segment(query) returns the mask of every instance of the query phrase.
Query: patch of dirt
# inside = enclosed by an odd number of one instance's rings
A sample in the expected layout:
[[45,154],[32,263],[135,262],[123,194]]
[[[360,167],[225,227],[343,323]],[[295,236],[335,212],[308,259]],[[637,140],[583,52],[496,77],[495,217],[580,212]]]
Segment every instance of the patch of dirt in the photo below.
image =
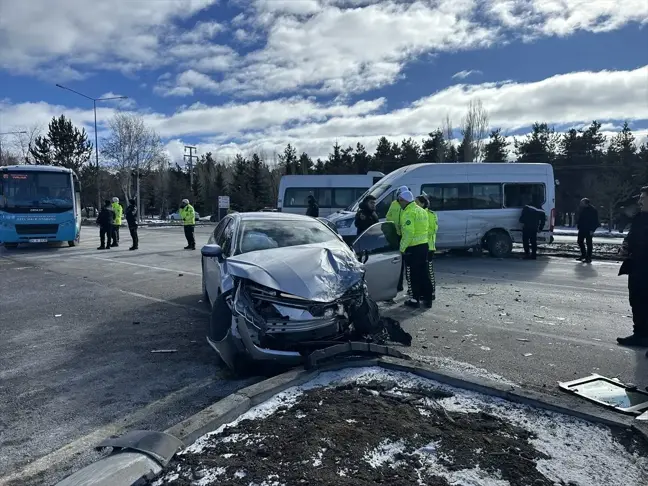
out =
[[536,470],[537,460],[549,458],[534,448],[530,441],[535,437],[532,433],[487,413],[449,412],[442,408],[437,400],[452,397],[451,393],[440,389],[399,387],[396,382],[377,381],[360,385],[354,383],[331,388],[319,388],[304,392],[293,407],[282,407],[272,415],[261,420],[245,420],[209,437],[204,448],[198,453],[189,453],[176,456],[167,469],[168,473],[164,481],[152,483],[182,486],[199,484],[240,485],[258,484],[315,485],[368,485],[381,484],[400,486],[424,484],[431,486],[450,486],[448,480],[437,472],[441,466],[445,471],[471,470],[477,467],[493,477],[508,481],[511,486],[551,486],[555,484]]

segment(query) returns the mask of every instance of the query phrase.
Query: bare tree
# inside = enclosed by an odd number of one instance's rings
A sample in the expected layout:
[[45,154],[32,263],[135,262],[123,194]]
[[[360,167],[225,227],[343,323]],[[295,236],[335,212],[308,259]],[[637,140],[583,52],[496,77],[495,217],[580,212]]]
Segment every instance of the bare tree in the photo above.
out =
[[[146,127],[142,115],[123,113],[117,113],[109,123],[110,136],[103,140],[101,152],[111,165],[117,174],[121,189],[127,201],[133,197],[133,176],[137,182],[135,191],[139,194],[139,173],[143,170],[148,171],[161,161],[162,145],[160,138],[154,131]],[[137,201],[139,206],[140,201],[138,196]]]
[[42,135],[43,127],[41,124],[34,124],[28,127],[20,128],[18,132],[14,136],[13,145],[16,152],[21,159],[21,163],[31,165],[35,163],[35,161],[30,149],[34,146],[35,140]]
[[483,106],[482,101],[478,99],[469,103],[467,114],[462,120],[462,126],[461,131],[463,138],[460,148],[460,156],[463,156],[463,160],[467,162],[482,162],[484,139],[486,139],[489,122],[489,118],[487,113]]

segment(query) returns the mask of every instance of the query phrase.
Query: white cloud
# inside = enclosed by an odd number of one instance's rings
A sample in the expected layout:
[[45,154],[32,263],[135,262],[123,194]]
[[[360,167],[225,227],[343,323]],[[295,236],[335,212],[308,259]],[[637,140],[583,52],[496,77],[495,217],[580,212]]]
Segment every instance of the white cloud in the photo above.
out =
[[[102,102],[109,106],[111,105],[116,106],[122,109],[134,108],[137,104],[135,100],[131,98],[127,97],[128,98],[116,99]],[[118,94],[111,92],[106,92],[97,98],[103,99],[108,98],[119,98],[125,95]]]
[[603,32],[615,30],[630,22],[648,23],[648,3],[644,0],[627,0],[620,2],[609,0],[490,0],[490,12],[505,26],[518,29],[522,28],[527,34],[567,36],[577,31]]
[[[177,19],[188,18],[200,10],[215,2],[215,0],[95,0],[90,4],[84,0],[74,0],[58,1],[54,6],[50,0],[32,0],[26,1],[0,0],[0,66],[12,72],[39,74],[39,67],[50,67],[60,64],[76,67],[83,66],[87,69],[101,67],[119,67],[122,62],[139,69],[145,66],[157,65],[165,59],[158,56],[166,26]],[[200,26],[204,34],[205,27]]]
[[[480,99],[490,115],[491,127],[502,127],[505,134],[524,133],[536,121],[560,127],[583,126],[595,119],[602,122],[604,130],[614,130],[625,120],[648,121],[648,104],[639,101],[648,99],[648,66],[629,71],[580,72],[554,76],[537,82],[523,83],[515,82],[470,84],[458,84],[418,100],[403,108],[385,112],[385,99],[366,100],[350,105],[342,103],[325,104],[299,97],[212,106],[196,104],[182,108],[172,114],[144,113],[145,121],[164,138],[181,144],[184,137],[198,143],[201,151],[209,150],[222,155],[232,155],[238,152],[264,151],[268,154],[281,150],[289,142],[314,157],[325,156],[336,141],[342,145],[362,143],[372,150],[379,137],[386,136],[395,142],[407,137],[420,139],[441,125],[448,114],[457,126],[470,101]],[[92,132],[92,109],[81,110],[39,103],[12,104],[6,101],[0,104],[0,125],[8,130],[25,124],[25,120],[46,124],[51,117],[63,113]],[[98,111],[100,130],[116,110],[102,106]],[[642,130],[636,134],[643,142],[648,130]]]
[[479,70],[463,70],[456,73],[452,76],[452,79],[464,79],[471,75],[480,75],[483,73]]

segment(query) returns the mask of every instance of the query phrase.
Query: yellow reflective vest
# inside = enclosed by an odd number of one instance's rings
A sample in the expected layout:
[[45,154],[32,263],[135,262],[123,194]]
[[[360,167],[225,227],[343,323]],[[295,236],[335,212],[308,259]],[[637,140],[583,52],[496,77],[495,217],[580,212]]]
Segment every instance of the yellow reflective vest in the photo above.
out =
[[438,229],[438,218],[435,212],[428,209],[426,211],[428,214],[428,243],[430,251],[436,251],[436,236]]
[[394,223],[396,227],[397,234],[401,236],[401,230],[400,223],[402,212],[403,211],[398,201],[394,200],[390,205],[386,217],[386,221]]
[[400,250],[403,254],[410,247],[416,246],[424,244],[428,244],[428,229],[429,223],[427,211],[416,204],[412,202],[402,210],[401,219],[401,226],[402,236],[400,244]]
[[121,226],[122,223],[123,209],[119,202],[114,202],[112,203],[113,215],[113,224],[116,225]]
[[180,208],[179,213],[182,219],[183,225],[190,226],[195,225],[195,212],[193,207],[189,204],[183,208]]

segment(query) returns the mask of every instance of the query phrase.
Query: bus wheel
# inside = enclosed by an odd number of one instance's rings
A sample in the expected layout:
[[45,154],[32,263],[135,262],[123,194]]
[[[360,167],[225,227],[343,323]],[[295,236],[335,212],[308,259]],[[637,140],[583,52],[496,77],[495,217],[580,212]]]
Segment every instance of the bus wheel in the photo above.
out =
[[505,231],[494,231],[487,236],[487,244],[488,250],[491,256],[497,258],[502,258],[512,254],[512,239]]
[[70,240],[72,241],[68,241],[68,246],[71,247],[75,247],[77,245],[77,241],[75,240]]

